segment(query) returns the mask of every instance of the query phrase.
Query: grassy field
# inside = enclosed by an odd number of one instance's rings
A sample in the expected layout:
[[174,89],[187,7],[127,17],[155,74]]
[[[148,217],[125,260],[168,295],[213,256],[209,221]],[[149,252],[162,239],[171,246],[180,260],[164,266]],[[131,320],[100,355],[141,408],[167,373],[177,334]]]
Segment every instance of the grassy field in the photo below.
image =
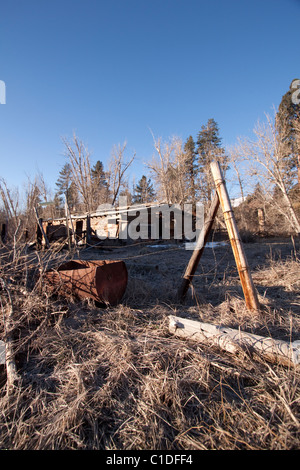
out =
[[[30,251],[23,247],[1,251],[1,299],[0,340],[6,340],[5,332],[12,334],[19,381],[11,390],[7,389],[5,364],[0,366],[0,449],[17,449],[180,450],[285,450],[300,449],[300,419],[299,368],[280,366],[243,352],[233,355],[213,347],[176,338],[168,332],[168,317],[172,314],[288,341],[300,340],[300,263],[297,246],[287,240],[262,240],[244,245],[261,306],[261,312],[254,314],[246,309],[244,299],[230,245],[205,249],[193,283],[193,287],[183,305],[176,302],[176,294],[183,272],[192,253],[179,245],[118,247],[111,250],[81,249],[79,256],[84,259],[121,259],[125,261],[129,276],[127,290],[121,304],[116,307],[100,308],[92,302],[51,296],[39,273],[50,266],[56,266],[71,255],[66,251]],[[9,313],[12,321],[8,326]]]

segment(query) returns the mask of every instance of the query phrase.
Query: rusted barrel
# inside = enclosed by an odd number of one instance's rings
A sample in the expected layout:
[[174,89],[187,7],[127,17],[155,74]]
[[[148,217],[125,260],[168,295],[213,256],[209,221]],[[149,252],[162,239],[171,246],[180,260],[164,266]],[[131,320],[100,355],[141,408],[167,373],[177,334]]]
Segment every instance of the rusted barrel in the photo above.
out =
[[45,272],[44,279],[51,290],[65,296],[73,295],[81,299],[86,298],[90,298],[100,303],[115,305],[120,302],[126,290],[128,279],[128,274],[126,266],[123,261],[97,260],[86,261],[78,260],[64,263],[56,269],[51,269]]

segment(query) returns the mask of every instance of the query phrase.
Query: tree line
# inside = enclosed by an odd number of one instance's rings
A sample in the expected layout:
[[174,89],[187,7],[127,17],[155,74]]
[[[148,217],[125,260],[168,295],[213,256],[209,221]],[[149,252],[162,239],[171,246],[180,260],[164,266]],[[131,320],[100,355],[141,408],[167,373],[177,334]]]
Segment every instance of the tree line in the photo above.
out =
[[25,227],[31,227],[36,215],[36,207],[43,217],[60,217],[64,215],[66,201],[72,212],[95,212],[98,206],[104,204],[117,205],[120,196],[127,196],[128,204],[153,202],[153,201],[177,204],[202,202],[208,208],[214,192],[214,185],[210,170],[210,163],[214,160],[219,161],[227,182],[238,190],[242,204],[237,212],[240,224],[249,231],[257,224],[256,213],[258,209],[264,213],[268,229],[273,225],[283,231],[300,234],[299,216],[300,208],[299,190],[300,184],[300,105],[291,98],[295,92],[293,80],[289,90],[283,95],[278,109],[273,116],[267,115],[264,123],[258,122],[254,129],[254,138],[238,138],[236,145],[226,148],[222,145],[218,123],[212,117],[202,126],[196,136],[189,135],[184,141],[177,136],[164,140],[153,135],[153,158],[145,164],[145,173],[138,182],[130,187],[129,180],[130,171],[136,155],[127,156],[126,143],[113,147],[111,155],[105,166],[101,160],[94,161],[86,145],[74,134],[71,140],[63,139],[66,160],[59,172],[55,187],[54,194],[46,185],[43,175],[39,174],[27,182],[23,204],[18,190],[11,190],[3,179],[0,179],[1,220],[10,220],[11,230],[15,233]]
[[55,202],[57,210],[62,209],[66,199],[71,210],[88,212],[95,211],[100,204],[108,203],[114,205],[118,202],[119,196],[127,196],[129,203],[147,203],[155,200],[172,204],[188,202],[195,203],[199,200],[210,200],[213,188],[209,168],[210,162],[215,159],[220,160],[226,172],[228,159],[222,146],[218,126],[214,119],[209,119],[206,125],[203,125],[198,134],[196,143],[191,135],[184,143],[177,137],[173,137],[168,143],[153,137],[155,153],[152,161],[146,164],[148,175],[142,175],[141,179],[130,189],[127,176],[128,171],[136,156],[125,159],[126,144],[114,148],[107,169],[104,168],[103,162],[98,159],[92,167],[90,154],[82,142],[74,134],[71,142],[64,139],[67,160],[60,172],[56,185]]

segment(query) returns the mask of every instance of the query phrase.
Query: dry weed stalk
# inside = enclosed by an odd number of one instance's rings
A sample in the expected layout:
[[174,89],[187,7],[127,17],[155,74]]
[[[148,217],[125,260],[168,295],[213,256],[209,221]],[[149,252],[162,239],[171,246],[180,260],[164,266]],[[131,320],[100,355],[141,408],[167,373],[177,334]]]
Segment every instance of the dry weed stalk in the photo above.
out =
[[[231,356],[204,345],[197,345],[173,338],[168,332],[167,320],[170,312],[188,312],[191,316],[216,323],[235,324],[241,322],[250,329],[259,330],[266,327],[271,318],[273,331],[286,312],[280,311],[273,319],[271,306],[264,305],[271,317],[257,317],[256,326],[252,324],[241,299],[233,294],[221,305],[201,304],[201,312],[195,303],[184,307],[163,300],[162,287],[171,288],[172,279],[164,277],[164,272],[154,272],[131,267],[131,276],[144,279],[144,286],[135,297],[133,287],[119,307],[100,309],[87,302],[73,302],[54,297],[50,298],[41,283],[36,282],[40,270],[58,262],[63,253],[41,252],[26,252],[25,248],[18,247],[13,261],[13,251],[2,251],[0,258],[0,273],[11,293],[13,305],[14,348],[20,380],[10,395],[6,395],[5,370],[0,371],[0,449],[135,449],[174,450],[209,449],[299,449],[299,371],[255,361],[248,355]],[[272,276],[273,269],[290,271],[290,277],[297,274],[275,263],[262,272],[262,280]],[[280,327],[283,334],[289,334],[290,325],[283,319]],[[224,289],[225,281],[219,285],[215,276],[211,290]],[[151,294],[143,301],[142,296],[148,281]],[[290,281],[286,275],[281,278],[282,286],[286,288]],[[0,293],[3,304],[9,305],[2,289]],[[4,333],[2,319],[0,323],[2,338]]]

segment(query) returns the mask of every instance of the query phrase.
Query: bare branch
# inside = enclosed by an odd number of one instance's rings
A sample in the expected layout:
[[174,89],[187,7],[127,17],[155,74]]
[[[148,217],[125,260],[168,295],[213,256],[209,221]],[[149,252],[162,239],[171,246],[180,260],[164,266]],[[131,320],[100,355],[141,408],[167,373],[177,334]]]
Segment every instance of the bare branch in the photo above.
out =
[[124,141],[123,146],[119,145],[113,147],[111,157],[109,164],[109,182],[110,188],[112,192],[112,205],[114,205],[118,197],[121,188],[124,183],[125,174],[128,169],[135,159],[135,154],[128,162],[124,161],[124,155],[127,145]]

